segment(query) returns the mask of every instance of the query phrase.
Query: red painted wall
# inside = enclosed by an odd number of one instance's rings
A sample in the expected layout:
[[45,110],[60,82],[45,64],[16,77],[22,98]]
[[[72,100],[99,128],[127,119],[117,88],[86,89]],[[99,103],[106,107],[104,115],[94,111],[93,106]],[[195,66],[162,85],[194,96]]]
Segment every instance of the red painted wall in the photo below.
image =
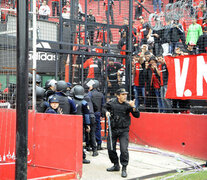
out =
[[131,142],[139,143],[175,152],[185,155],[196,157],[202,159],[207,160],[207,147],[206,143],[207,135],[207,115],[196,115],[188,114],[190,115],[182,114],[173,114],[145,113],[141,113],[139,120],[133,117],[130,129],[130,138]]
[[[51,174],[48,172],[52,172],[55,170],[61,170],[65,173],[66,172],[74,172],[80,175],[81,177],[82,173],[82,123],[82,116],[72,115],[66,115],[44,114],[29,112],[28,123],[28,164],[37,167],[35,171],[38,172],[33,175],[32,176],[29,170],[28,174],[31,178],[39,176],[40,172],[44,172],[45,177],[46,176]],[[9,175],[14,176],[14,167],[5,163],[14,162],[14,160],[9,155],[15,153],[16,129],[16,111],[9,109],[0,109],[0,154],[1,158],[0,165],[0,180],[3,176],[6,180],[11,178],[4,175]],[[6,157],[4,162],[2,161],[4,156]],[[8,168],[10,173],[7,173]],[[5,164],[7,167],[5,169]],[[6,171],[2,171],[6,169]]]

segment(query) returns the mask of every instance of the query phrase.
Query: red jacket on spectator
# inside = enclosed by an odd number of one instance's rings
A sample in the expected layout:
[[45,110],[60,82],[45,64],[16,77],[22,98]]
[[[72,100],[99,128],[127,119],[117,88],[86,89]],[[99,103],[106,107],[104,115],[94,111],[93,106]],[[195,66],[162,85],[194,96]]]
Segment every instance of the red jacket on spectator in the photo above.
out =
[[203,12],[199,7],[197,10],[197,23],[201,25],[202,27],[203,21]]
[[100,59],[96,58],[89,58],[91,59],[87,59],[83,65],[84,70],[85,68],[89,68],[88,71],[87,79],[88,78],[93,78],[91,79],[95,78],[99,78],[97,77],[101,75],[101,63]]

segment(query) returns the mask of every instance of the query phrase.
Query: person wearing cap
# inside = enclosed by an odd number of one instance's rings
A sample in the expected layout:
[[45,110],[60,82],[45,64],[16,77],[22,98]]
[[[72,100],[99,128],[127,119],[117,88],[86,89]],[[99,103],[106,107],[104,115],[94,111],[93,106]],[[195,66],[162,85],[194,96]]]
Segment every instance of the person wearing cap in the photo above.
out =
[[50,100],[49,98],[49,106],[46,110],[45,113],[50,113],[59,114],[63,114],[62,110],[59,106],[59,102],[58,98],[54,96],[54,98],[53,96]]
[[197,24],[197,19],[195,18],[192,19],[192,24],[189,26],[187,35],[186,39],[186,43],[187,45],[190,41],[191,42],[195,44],[197,44],[197,41],[199,37],[203,34],[201,25],[199,24]]
[[195,48],[196,44],[192,42],[189,42],[187,47],[184,51],[184,55],[195,55],[196,53],[196,49]]
[[[139,110],[135,108],[135,100],[127,102],[127,96],[128,92],[123,88],[119,88],[116,92],[117,97],[110,100],[105,104],[106,116],[106,117],[110,118],[110,122],[111,130],[109,131],[109,135],[107,139],[107,146],[109,158],[114,165],[110,168],[106,168],[108,172],[118,171],[120,170],[119,159],[116,150],[116,144],[118,139],[119,139],[120,145],[120,162],[122,166],[122,171],[121,176],[125,178],[127,177],[127,172],[126,170],[129,160],[128,146],[129,140],[129,129],[131,122],[130,112],[135,118],[139,118],[140,114]],[[110,140],[111,138],[112,142]],[[111,146],[112,143],[112,148]]]
[[207,26],[203,28],[203,35],[200,36],[197,42],[198,49],[198,53],[207,53]]

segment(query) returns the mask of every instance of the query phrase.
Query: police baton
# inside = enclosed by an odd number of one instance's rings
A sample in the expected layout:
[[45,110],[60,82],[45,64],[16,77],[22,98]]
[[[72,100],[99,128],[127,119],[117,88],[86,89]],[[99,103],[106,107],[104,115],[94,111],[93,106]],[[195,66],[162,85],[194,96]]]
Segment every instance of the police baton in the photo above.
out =
[[110,120],[110,117],[111,116],[107,115],[108,123],[108,134],[110,142],[110,150],[113,150],[112,135],[111,124]]

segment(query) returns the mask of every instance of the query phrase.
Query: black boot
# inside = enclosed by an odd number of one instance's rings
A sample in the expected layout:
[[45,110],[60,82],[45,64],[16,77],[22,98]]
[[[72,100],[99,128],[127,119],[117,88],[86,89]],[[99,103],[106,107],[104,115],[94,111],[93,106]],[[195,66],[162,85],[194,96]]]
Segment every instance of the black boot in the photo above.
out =
[[126,166],[123,166],[122,169],[121,177],[126,178],[127,177]]
[[83,160],[83,164],[90,164],[90,160],[84,159]]
[[98,156],[99,155],[97,151],[93,151],[92,156]]
[[98,144],[97,149],[98,150],[103,150],[103,147],[102,149],[101,144]]
[[119,171],[120,169],[120,168],[119,164],[113,164],[115,165],[110,168],[107,168],[107,171],[111,172],[115,171]]

